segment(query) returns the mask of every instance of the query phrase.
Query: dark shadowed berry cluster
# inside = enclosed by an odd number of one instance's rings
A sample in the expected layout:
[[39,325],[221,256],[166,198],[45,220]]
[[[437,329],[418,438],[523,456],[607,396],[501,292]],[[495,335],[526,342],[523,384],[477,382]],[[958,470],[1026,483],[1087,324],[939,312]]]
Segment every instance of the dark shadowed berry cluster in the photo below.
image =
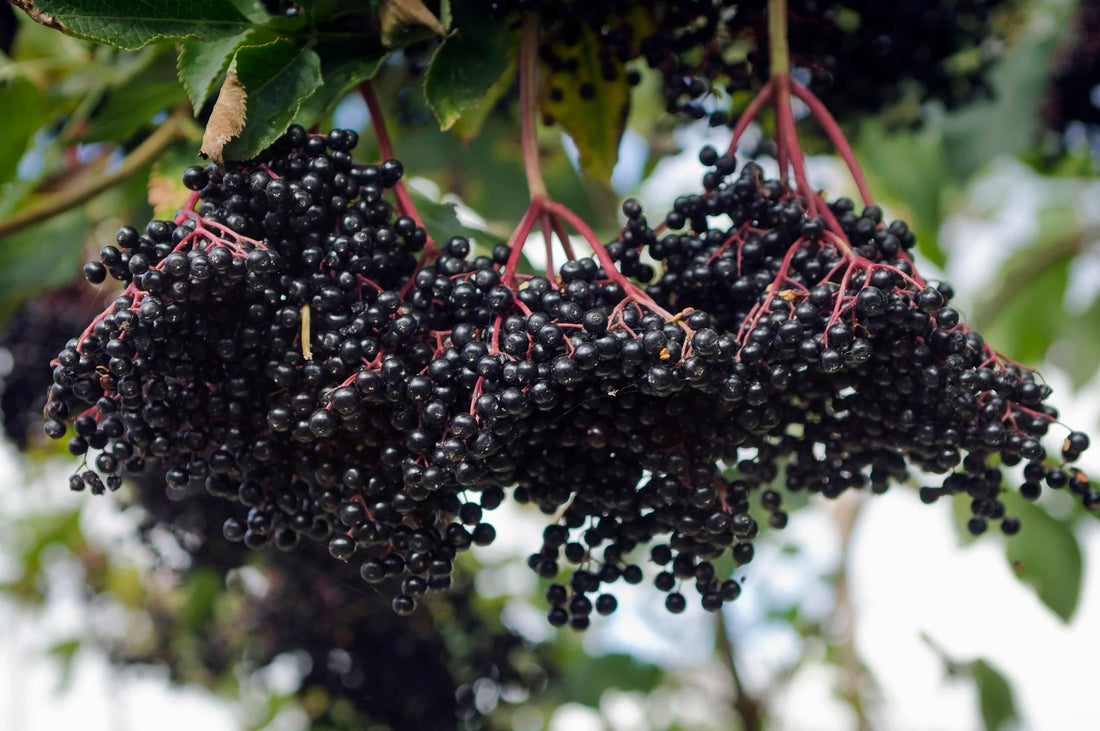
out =
[[[809,85],[838,116],[876,111],[910,96],[918,101],[937,99],[951,106],[988,93],[987,73],[1002,52],[992,15],[1013,4],[1011,0],[966,0],[962,2],[879,2],[875,0],[792,0],[788,4],[789,42],[792,62],[810,77]],[[612,80],[622,74],[623,64],[639,57],[662,76],[668,111],[723,124],[728,119],[729,103],[718,98],[757,87],[769,78],[766,0],[636,3],[623,0],[576,2],[569,0],[494,0],[489,7],[498,18],[525,11],[537,11],[542,21],[541,57],[552,70],[575,74],[584,71],[571,50],[594,28],[603,79]],[[596,86],[590,84],[589,96],[595,97]]]

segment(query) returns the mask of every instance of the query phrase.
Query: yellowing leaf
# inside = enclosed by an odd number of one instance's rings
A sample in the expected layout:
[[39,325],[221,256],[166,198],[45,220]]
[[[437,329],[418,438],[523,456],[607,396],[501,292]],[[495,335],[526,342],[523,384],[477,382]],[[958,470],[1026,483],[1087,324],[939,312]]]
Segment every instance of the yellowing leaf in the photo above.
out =
[[204,133],[200,152],[220,164],[223,160],[222,153],[226,144],[240,133],[244,126],[246,118],[247,92],[239,81],[235,69],[231,68],[227,73],[217,100],[213,108]]
[[[583,172],[597,181],[608,182],[618,159],[619,144],[625,130],[630,100],[630,88],[624,67],[615,59],[600,59],[600,41],[591,29],[585,27],[578,43],[572,46],[555,46],[553,50],[561,57],[563,65],[555,71],[544,65],[541,89],[541,108],[569,134],[578,149],[580,166]],[[604,71],[614,71],[613,78],[606,78]]]
[[379,12],[382,34],[383,45],[389,46],[407,28],[418,25],[426,27],[438,35],[445,35],[446,31],[438,18],[425,6],[421,0],[384,0]]

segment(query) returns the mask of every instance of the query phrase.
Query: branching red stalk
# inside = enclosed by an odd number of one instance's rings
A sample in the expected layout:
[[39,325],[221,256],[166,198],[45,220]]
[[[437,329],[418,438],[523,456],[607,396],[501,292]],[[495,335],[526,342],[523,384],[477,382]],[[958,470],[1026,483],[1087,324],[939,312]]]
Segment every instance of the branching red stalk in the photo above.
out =
[[807,105],[812,115],[819,124],[847,166],[861,195],[864,205],[873,205],[873,200],[860,166],[846,138],[835,119],[822,102],[805,87],[791,79],[790,84],[790,89],[794,96]]
[[770,79],[760,90],[740,117],[733,130],[733,135],[726,154],[735,154],[738,142],[748,126],[756,117],[763,108],[772,98],[774,91],[774,84]]

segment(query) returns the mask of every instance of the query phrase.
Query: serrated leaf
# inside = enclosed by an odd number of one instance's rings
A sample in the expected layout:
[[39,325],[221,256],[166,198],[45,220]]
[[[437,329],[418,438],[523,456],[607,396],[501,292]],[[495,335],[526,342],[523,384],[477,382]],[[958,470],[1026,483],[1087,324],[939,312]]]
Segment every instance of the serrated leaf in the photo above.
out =
[[607,182],[618,160],[619,145],[624,132],[629,109],[630,89],[625,70],[617,61],[611,61],[617,71],[613,80],[604,78],[599,39],[591,29],[583,27],[578,43],[572,46],[561,46],[553,48],[566,64],[576,61],[576,71],[553,71],[543,68],[541,108],[569,134],[579,151],[579,161],[582,171],[598,181]]
[[322,85],[303,102],[294,121],[309,128],[332,110],[357,85],[374,77],[390,53],[376,38],[365,37],[354,41],[334,39],[318,45],[316,50],[320,61]]
[[205,129],[200,152],[220,164],[223,160],[223,151],[226,144],[240,133],[244,127],[247,116],[247,91],[240,81],[234,69],[230,69],[227,73],[219,93],[219,97],[213,108]]
[[1065,622],[1069,622],[1077,608],[1083,577],[1083,563],[1081,549],[1072,528],[1072,521],[1055,518],[1040,507],[1021,499],[1006,500],[1009,513],[1018,516],[1022,525],[1020,533],[1007,541],[1006,557],[1017,578],[1032,587],[1041,601]]
[[193,109],[196,114],[213,92],[217,81],[229,65],[237,49],[244,44],[255,45],[271,39],[263,39],[261,31],[250,29],[242,33],[210,41],[187,41],[181,45],[177,66],[178,76],[184,87],[192,104]]
[[296,116],[303,102],[321,86],[322,80],[319,57],[313,50],[299,48],[289,41],[281,40],[266,45],[241,47],[235,56],[234,67],[237,76],[247,93],[247,121],[240,134],[225,146],[223,153],[227,159],[242,160],[251,159],[282,135]]
[[441,43],[433,57],[426,72],[424,84],[425,97],[444,130],[451,128],[466,110],[483,107],[486,113],[504,91],[499,90],[495,99],[486,98],[509,68],[509,52],[513,36],[504,24],[488,24],[481,18],[472,15],[467,4],[461,4],[455,8],[457,29]]
[[500,101],[514,85],[519,64],[512,60],[503,74],[474,107],[464,110],[451,128],[452,133],[460,140],[465,143],[469,143],[476,139],[481,132],[489,115]]
[[968,666],[977,687],[981,714],[985,731],[997,731],[1010,722],[1019,719],[1015,704],[1013,689],[1006,678],[995,668],[985,660],[977,659]]
[[187,39],[213,40],[241,34],[251,27],[251,22],[231,3],[214,0],[174,0],[170,2],[151,2],[144,0],[39,0],[36,4],[39,9],[55,18],[73,35],[131,50],[156,42],[176,42]]

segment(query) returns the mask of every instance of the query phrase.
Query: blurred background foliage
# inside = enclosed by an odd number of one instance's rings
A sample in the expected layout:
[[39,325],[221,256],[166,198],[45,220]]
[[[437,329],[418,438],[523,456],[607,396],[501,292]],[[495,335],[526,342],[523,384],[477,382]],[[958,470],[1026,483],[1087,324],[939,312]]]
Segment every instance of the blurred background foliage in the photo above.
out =
[[[809,664],[839,668],[836,692],[865,728],[874,724],[875,686],[855,647],[847,574],[849,542],[861,505],[844,503],[832,513],[839,560],[803,578],[828,586],[826,610],[776,600],[762,621],[780,623],[798,638],[797,660],[769,675],[764,692],[749,691],[742,677],[750,661],[721,615],[703,630],[714,650],[703,674],[656,663],[644,653],[608,652],[569,633],[530,624],[546,586],[524,581],[508,587],[509,566],[523,565],[523,553],[463,556],[464,585],[403,620],[355,577],[315,568],[308,554],[240,553],[224,540],[207,496],[165,493],[155,474],[128,486],[110,502],[114,532],[100,529],[107,500],[50,498],[64,488],[55,464],[68,460],[42,439],[37,421],[55,352],[111,294],[84,283],[79,270],[120,225],[171,214],[185,194],[178,177],[195,158],[210,103],[195,105],[178,79],[175,48],[167,43],[125,51],[64,35],[0,4],[0,231],[0,373],[8,454],[18,463],[4,481],[0,506],[1,592],[10,612],[42,617],[62,594],[82,608],[79,630],[43,650],[67,668],[81,652],[103,652],[118,666],[149,665],[165,668],[171,683],[197,686],[239,704],[242,728],[263,729],[285,714],[315,729],[543,728],[566,702],[605,712],[622,693],[647,699],[648,708],[705,693],[713,705],[705,715],[653,713],[646,722],[654,729],[762,728],[789,679]],[[992,73],[993,95],[956,110],[928,103],[901,125],[897,108],[848,123],[848,131],[882,205],[916,228],[925,265],[966,282],[959,290],[970,322],[1011,359],[1063,371],[1075,390],[1094,384],[1100,353],[1098,162],[1100,158],[1100,10],[1094,0],[1020,2],[1005,20],[1003,57]],[[415,38],[385,60],[333,46],[325,60],[326,94],[303,104],[296,119],[309,125],[357,127],[364,137],[357,158],[378,155],[353,83],[369,71],[392,124],[393,146],[417,181],[417,202],[431,231],[474,232],[481,246],[499,242],[527,207],[516,103],[508,66],[475,114],[461,114],[446,134],[419,87],[435,41]],[[650,78],[633,92],[624,142],[597,129],[581,144],[592,165],[578,167],[572,142],[557,126],[541,129],[543,168],[551,193],[609,238],[616,233],[618,199],[639,188],[663,161],[695,158],[681,141],[715,133],[702,122],[685,125],[666,113]],[[1084,560],[1078,537],[1091,519],[1055,493],[1037,505],[1010,505],[1026,529],[1005,544],[1006,561],[1052,613],[1068,623],[1079,604]],[[1010,682],[985,659],[960,657],[927,639],[948,673],[975,682],[985,729],[1000,729],[1020,716]],[[967,236],[992,229],[994,244],[977,257]],[[291,667],[292,682],[279,687],[263,680],[275,665]],[[774,533],[764,541],[795,559],[803,548]]]

